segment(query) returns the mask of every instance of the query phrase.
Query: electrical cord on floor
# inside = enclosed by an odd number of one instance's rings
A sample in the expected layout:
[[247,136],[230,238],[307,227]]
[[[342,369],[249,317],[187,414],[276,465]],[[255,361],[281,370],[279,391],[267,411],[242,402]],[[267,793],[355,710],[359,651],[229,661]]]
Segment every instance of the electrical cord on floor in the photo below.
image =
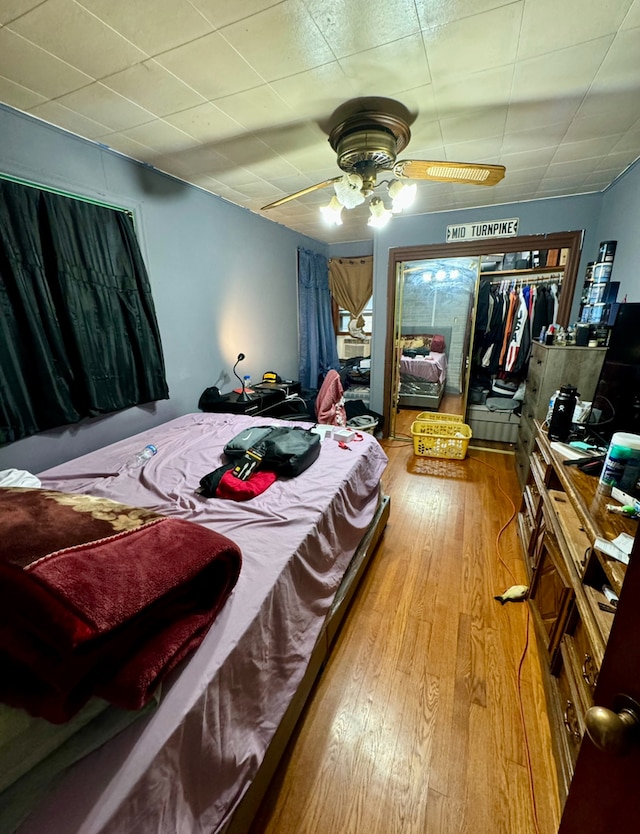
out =
[[[529,647],[530,633],[530,622],[531,614],[528,605],[525,608],[525,639],[517,670],[517,688],[519,711],[524,740],[530,794],[535,830],[535,834],[540,834],[532,764],[531,759],[531,751],[527,732],[522,693],[522,670]],[[511,498],[501,485],[498,470],[485,461],[477,457],[468,455],[467,459],[480,463],[492,470],[496,476],[495,482],[500,492],[504,495],[511,507],[510,516],[497,533],[495,544],[498,559],[516,584],[517,579],[503,558],[500,548],[500,539],[517,514],[516,506]]]

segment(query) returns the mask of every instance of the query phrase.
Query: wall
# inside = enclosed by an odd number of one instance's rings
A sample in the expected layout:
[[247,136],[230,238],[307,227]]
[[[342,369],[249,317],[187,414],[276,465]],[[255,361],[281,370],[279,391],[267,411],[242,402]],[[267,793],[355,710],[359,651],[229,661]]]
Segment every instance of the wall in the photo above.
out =
[[620,282],[618,300],[622,300],[626,294],[628,302],[640,302],[640,246],[639,235],[640,213],[640,161],[636,161],[604,194],[602,200],[602,208],[596,234],[595,244],[589,252],[589,260],[596,260],[598,243],[607,240],[617,240],[617,245],[611,280]]
[[[138,235],[150,278],[164,350],[170,399],[97,418],[0,447],[0,469],[15,468],[36,472],[196,409],[199,396],[205,387],[215,384],[222,370],[229,374],[239,351],[247,356],[238,370],[258,378],[267,369],[276,369],[283,377],[298,377],[298,352],[296,254],[298,246],[326,253],[326,246],[120,155],[6,107],[0,106],[0,173],[133,209]],[[233,387],[217,383],[223,391]]]
[[445,242],[447,225],[519,217],[519,234],[528,235],[577,230],[585,230],[583,249],[572,310],[571,321],[577,318],[580,290],[587,261],[593,259],[591,254],[600,241],[597,230],[601,204],[603,197],[600,193],[574,197],[558,198],[430,214],[411,217],[394,217],[389,225],[376,233],[374,240],[374,299],[371,392],[371,408],[383,412],[385,340],[387,321],[386,303],[376,303],[376,299],[386,300],[389,250],[393,248],[424,245]]

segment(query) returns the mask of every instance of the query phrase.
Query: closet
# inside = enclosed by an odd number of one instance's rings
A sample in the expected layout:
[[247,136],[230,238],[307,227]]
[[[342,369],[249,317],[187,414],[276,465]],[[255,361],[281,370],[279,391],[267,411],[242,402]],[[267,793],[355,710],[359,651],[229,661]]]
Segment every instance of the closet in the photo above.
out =
[[[481,308],[483,297],[480,291],[485,286],[510,293],[525,286],[534,286],[534,301],[539,290],[541,298],[554,284],[553,313],[555,322],[565,327],[569,324],[583,236],[582,230],[549,234],[469,241],[390,249],[389,257],[387,294],[388,298],[387,332],[386,336],[384,406],[385,426],[393,427],[395,414],[400,407],[398,393],[398,364],[397,323],[402,320],[403,276],[419,261],[460,258],[474,258],[476,262],[475,303],[471,305],[469,318],[460,324],[465,335],[462,340],[465,352],[461,359],[460,384],[460,413],[465,415],[478,439],[504,439],[490,436],[498,428],[498,433],[504,433],[498,422],[506,418],[498,412],[490,412],[480,403],[472,403],[469,394],[471,385],[476,387],[474,362],[485,312]],[[517,359],[522,347],[522,342],[511,351],[511,357],[521,365],[522,378],[526,377],[526,350]],[[537,320],[534,309],[529,328],[530,335],[539,336],[531,330]],[[494,376],[506,377],[505,371],[498,368]],[[514,422],[513,437],[509,442],[514,442],[518,423]]]
[[[478,290],[478,304],[471,361],[470,388],[467,417],[476,438],[514,443],[517,438],[519,419],[532,345],[553,324],[558,322],[559,306],[563,277],[562,270],[549,271],[545,266],[527,270],[526,274],[518,275],[514,271],[507,278],[497,269],[488,273],[481,268]],[[545,263],[547,252],[543,252],[525,253]],[[487,263],[486,259],[500,256],[483,256],[482,267]],[[495,266],[495,261],[489,261],[490,266]]]

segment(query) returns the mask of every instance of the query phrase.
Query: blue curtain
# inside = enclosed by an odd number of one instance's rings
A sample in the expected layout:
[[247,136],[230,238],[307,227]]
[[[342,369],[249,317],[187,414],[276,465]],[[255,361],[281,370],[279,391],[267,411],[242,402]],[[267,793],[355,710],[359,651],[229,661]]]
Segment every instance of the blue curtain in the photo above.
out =
[[336,340],[332,318],[331,297],[329,287],[327,258],[320,254],[300,248],[298,252],[298,284],[300,359],[300,380],[302,388],[311,389],[318,389],[323,378],[330,369],[340,369]]

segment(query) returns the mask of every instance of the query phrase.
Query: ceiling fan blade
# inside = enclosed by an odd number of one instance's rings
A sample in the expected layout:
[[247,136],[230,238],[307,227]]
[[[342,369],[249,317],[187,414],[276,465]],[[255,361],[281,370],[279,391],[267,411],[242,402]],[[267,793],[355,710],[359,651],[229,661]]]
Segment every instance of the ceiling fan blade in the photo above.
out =
[[326,187],[335,183],[342,179],[342,175],[313,185],[275,201],[261,208],[261,211],[263,211],[271,209],[281,205],[291,200],[296,199],[304,195]]
[[506,170],[504,166],[486,164],[437,161],[409,160],[402,160],[394,164],[393,170],[396,177],[423,180],[431,180],[443,182],[457,182],[488,186],[494,185],[503,179]]

